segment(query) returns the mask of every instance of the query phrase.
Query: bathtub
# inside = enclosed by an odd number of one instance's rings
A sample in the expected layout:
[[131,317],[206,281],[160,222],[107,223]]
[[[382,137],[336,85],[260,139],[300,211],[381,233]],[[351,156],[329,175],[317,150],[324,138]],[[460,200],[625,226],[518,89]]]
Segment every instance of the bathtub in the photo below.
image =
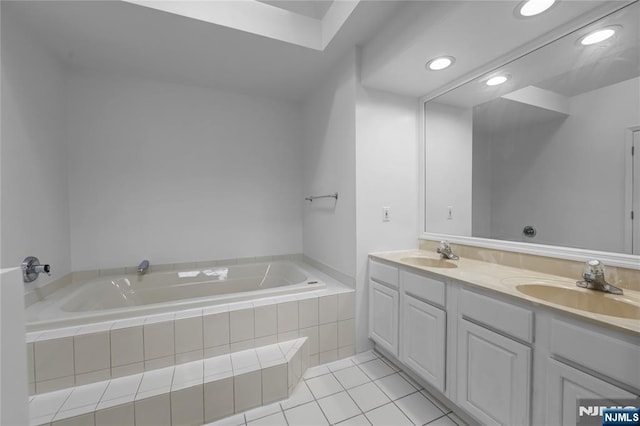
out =
[[234,302],[323,289],[325,284],[316,279],[300,265],[289,261],[232,265],[147,273],[143,275],[136,274],[101,276],[90,281],[68,285],[26,308],[27,332],[83,325],[97,322],[184,310]]

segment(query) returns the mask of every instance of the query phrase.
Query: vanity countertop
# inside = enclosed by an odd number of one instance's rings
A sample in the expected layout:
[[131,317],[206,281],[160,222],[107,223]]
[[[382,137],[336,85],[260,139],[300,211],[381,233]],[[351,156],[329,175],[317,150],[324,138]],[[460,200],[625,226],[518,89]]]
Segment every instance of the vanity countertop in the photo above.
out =
[[[446,265],[455,264],[455,267],[437,267],[419,265],[414,261],[404,259],[411,258],[420,258],[431,259],[437,263],[441,257],[432,251],[411,250],[371,253],[370,258],[394,263],[418,270],[426,271],[447,278],[454,279],[475,286],[499,292],[536,305],[544,306],[590,320],[608,326],[640,334],[640,292],[624,289],[624,295],[614,295],[592,290],[583,289],[576,286],[576,279],[558,276],[525,269],[521,269],[478,260],[461,258],[457,260],[449,260],[443,261]],[[519,291],[517,287],[524,284],[528,284],[557,287],[566,289],[567,304],[571,304],[572,296],[582,296],[572,291],[584,293],[591,303],[597,304],[600,311],[611,309],[611,313],[616,313],[616,301],[632,305],[624,308],[630,308],[632,313],[631,318],[602,314],[569,307],[562,304],[554,303],[531,296]],[[600,303],[598,298],[606,298],[614,301],[608,309],[609,304]]]

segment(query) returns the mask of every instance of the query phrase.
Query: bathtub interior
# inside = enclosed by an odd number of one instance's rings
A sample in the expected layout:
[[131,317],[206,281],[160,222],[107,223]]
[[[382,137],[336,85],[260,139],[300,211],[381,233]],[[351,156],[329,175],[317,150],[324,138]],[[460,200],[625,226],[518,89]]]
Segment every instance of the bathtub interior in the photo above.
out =
[[180,300],[254,291],[297,284],[305,281],[307,277],[298,269],[282,263],[267,263],[251,265],[236,265],[229,267],[217,267],[164,272],[145,275],[129,274],[125,276],[105,277],[90,283],[77,291],[60,306],[61,310],[68,312],[78,312],[120,308],[161,303],[176,300]]
[[285,294],[303,292],[322,289],[326,286],[291,261],[274,262],[186,269],[151,273],[142,275],[132,274],[104,276],[82,283],[75,283],[59,290],[27,308],[27,330],[39,330],[71,325],[77,325],[150,314],[170,312]]

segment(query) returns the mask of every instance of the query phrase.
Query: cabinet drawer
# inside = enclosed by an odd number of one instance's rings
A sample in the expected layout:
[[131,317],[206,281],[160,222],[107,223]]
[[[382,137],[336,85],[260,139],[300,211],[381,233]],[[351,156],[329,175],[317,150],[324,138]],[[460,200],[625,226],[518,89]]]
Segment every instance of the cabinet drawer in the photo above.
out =
[[557,319],[552,320],[550,349],[552,353],[616,380],[631,386],[636,389],[640,389],[640,338],[631,336],[628,341],[611,336],[603,332],[588,329],[583,325],[579,326]]
[[499,331],[528,343],[533,343],[533,325],[534,317],[533,312],[520,307],[466,290],[462,290],[460,297],[460,309],[463,316],[477,321]]
[[398,288],[398,268],[394,267],[372,260],[370,260],[370,269],[369,267],[370,278],[376,281],[387,284],[393,287]]
[[420,299],[434,303],[440,306],[445,306],[445,283],[439,280],[405,271],[401,271],[400,276],[403,284],[404,292]]

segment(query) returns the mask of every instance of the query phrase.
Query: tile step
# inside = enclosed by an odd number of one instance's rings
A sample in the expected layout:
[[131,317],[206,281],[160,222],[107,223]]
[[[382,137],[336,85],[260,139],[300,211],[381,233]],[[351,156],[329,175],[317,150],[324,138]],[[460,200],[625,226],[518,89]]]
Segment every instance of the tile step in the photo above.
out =
[[308,366],[308,350],[307,337],[274,344],[113,379],[32,396],[29,405],[31,425],[71,426],[76,425],[100,426],[105,425],[141,425],[145,424],[164,425],[204,424],[233,414],[288,398]]

